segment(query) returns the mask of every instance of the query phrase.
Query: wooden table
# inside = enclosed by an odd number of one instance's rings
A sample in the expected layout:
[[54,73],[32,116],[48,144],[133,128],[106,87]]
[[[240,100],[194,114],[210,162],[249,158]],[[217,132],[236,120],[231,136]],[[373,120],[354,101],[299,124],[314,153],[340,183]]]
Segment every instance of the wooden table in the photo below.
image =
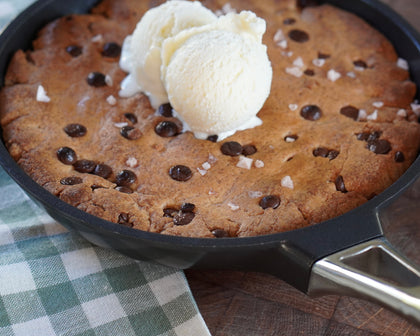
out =
[[[328,296],[315,299],[311,299],[282,281],[270,275],[247,272],[219,271],[204,271],[188,270],[186,275],[200,310],[213,336],[275,336],[279,335],[292,336],[305,335],[322,336],[420,336],[420,329],[380,306],[361,300],[348,297]],[[420,202],[420,179],[414,188],[393,204],[388,221],[384,221],[386,235],[389,240],[412,260],[420,265],[420,212],[417,206]],[[420,32],[420,0],[382,0],[406,18],[416,29]]]

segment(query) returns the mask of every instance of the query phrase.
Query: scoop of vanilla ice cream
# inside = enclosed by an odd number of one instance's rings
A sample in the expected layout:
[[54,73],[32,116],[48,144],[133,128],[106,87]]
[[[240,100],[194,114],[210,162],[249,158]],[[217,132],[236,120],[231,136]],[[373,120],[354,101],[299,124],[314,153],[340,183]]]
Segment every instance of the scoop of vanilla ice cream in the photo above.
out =
[[167,94],[161,79],[161,47],[164,40],[169,37],[173,36],[186,29],[197,26],[208,24],[217,20],[216,15],[198,2],[173,0],[167,2],[160,6],[153,8],[146,12],[138,24],[133,34],[125,39],[120,64],[121,68],[129,74],[121,85],[120,97],[128,97],[140,91],[144,92],[149,96],[152,106],[156,108],[160,105],[168,102]]
[[231,13],[219,18],[216,22],[200,27],[187,29],[172,37],[165,40],[162,46],[162,79],[171,104],[186,128],[192,131],[197,138],[204,139],[211,135],[218,135],[219,140],[226,138],[237,131],[258,126],[263,122],[256,116],[271,92],[272,71],[271,64],[268,58],[266,46],[261,43],[266,27],[265,20],[258,18],[253,12],[245,11],[239,14]]

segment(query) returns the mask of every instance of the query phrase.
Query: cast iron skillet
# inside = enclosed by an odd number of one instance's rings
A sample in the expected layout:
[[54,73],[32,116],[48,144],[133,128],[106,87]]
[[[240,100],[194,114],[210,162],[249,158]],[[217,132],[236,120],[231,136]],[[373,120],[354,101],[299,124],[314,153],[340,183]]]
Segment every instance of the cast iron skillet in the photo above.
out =
[[[136,259],[149,260],[181,268],[210,268],[260,271],[276,275],[302,291],[311,295],[329,293],[346,294],[363,297],[380,303],[420,325],[420,272],[408,261],[394,250],[384,237],[379,218],[386,208],[407,189],[413,186],[420,176],[420,156],[402,177],[385,191],[365,204],[339,217],[305,228],[288,232],[257,237],[212,239],[174,237],[135,230],[94,217],[63,202],[45,190],[28,177],[9,155],[2,141],[0,147],[0,163],[8,174],[38,203],[55,219],[67,227],[78,232],[91,242],[100,246],[112,248]],[[35,3],[10,24],[0,37],[0,83],[4,82],[4,76],[8,62],[15,50],[29,48],[37,30],[53,19],[71,13],[85,13],[95,4],[97,0],[44,0]],[[413,81],[420,87],[420,36],[400,17],[387,7],[376,0],[330,0],[324,1],[358,14],[382,32],[391,40],[400,56],[409,62]]]

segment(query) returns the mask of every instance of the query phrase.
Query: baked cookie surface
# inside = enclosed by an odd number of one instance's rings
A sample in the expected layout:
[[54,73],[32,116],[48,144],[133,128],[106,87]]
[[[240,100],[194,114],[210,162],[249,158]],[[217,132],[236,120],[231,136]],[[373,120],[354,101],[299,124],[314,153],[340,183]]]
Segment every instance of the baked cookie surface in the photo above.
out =
[[[146,96],[140,93],[128,99],[118,97],[119,85],[126,75],[118,66],[120,47],[147,9],[162,3],[158,1],[104,0],[87,15],[72,15],[54,21],[40,31],[31,51],[18,51],[11,61],[0,96],[0,114],[4,140],[12,156],[35,181],[64,201],[101,218],[142,230],[166,234],[199,237],[243,237],[286,231],[317,223],[342,214],[366,202],[396,181],[416,158],[420,145],[420,124],[411,107],[416,91],[403,62],[384,36],[354,15],[328,5],[300,8],[294,0],[266,1],[202,1],[211,10],[251,10],[268,22],[264,39],[273,68],[271,95],[258,115],[263,121],[262,126],[239,132],[221,142],[198,140],[189,132],[182,132],[182,123],[169,115],[171,109],[153,110]],[[45,95],[36,96],[41,87],[45,89]]]

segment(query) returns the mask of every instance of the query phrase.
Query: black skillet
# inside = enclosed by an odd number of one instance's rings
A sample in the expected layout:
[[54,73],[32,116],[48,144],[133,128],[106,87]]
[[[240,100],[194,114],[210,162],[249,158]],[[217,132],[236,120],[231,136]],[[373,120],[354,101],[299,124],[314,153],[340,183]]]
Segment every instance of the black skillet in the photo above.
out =
[[[94,217],[63,202],[45,190],[28,177],[9,155],[4,143],[0,141],[0,163],[7,173],[39,204],[55,219],[67,227],[78,232],[92,243],[117,250],[133,258],[152,261],[181,268],[210,268],[248,270],[268,273],[278,276],[305,293],[312,295],[320,295],[328,293],[346,294],[365,298],[375,301],[404,316],[415,323],[420,325],[420,273],[415,266],[393,249],[384,237],[380,221],[386,220],[386,209],[408,189],[419,186],[420,168],[420,156],[402,177],[385,191],[365,204],[339,217],[306,228],[283,233],[247,238],[205,239],[168,236],[135,230]],[[94,0],[43,0],[32,5],[10,24],[0,37],[0,84],[4,83],[4,75],[10,58],[16,50],[29,48],[37,30],[55,18],[72,13],[85,13],[98,1]],[[391,40],[400,56],[409,62],[412,80],[420,87],[420,36],[405,21],[389,8],[375,0],[330,0],[325,2],[330,3],[359,15],[379,30]]]

